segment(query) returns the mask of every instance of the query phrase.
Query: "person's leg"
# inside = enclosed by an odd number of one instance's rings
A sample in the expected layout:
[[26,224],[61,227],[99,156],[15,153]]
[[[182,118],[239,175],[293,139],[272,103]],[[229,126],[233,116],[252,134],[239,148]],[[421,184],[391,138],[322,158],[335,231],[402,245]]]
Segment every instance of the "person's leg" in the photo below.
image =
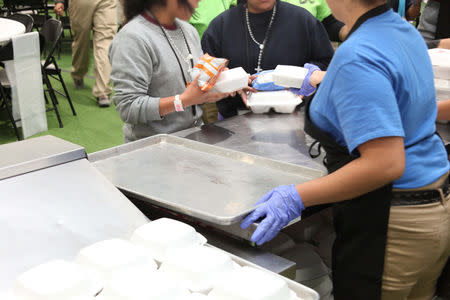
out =
[[81,81],[88,71],[89,66],[90,48],[90,34],[92,27],[92,20],[95,4],[93,0],[69,0],[69,13],[71,28],[73,34],[72,53],[72,70],[71,74],[73,79],[76,81]]
[[110,85],[110,78],[111,66],[108,57],[108,50],[113,38],[117,32],[116,1],[114,0],[96,0],[98,4],[94,12],[93,25],[94,36],[93,34],[95,67],[94,69],[96,82],[93,89],[93,93],[94,97],[109,96],[112,92]]
[[404,299],[413,300],[432,299],[435,292],[437,279],[443,268],[449,254],[449,218],[448,199],[446,202],[412,206],[395,206],[391,208],[384,270],[383,275],[382,300],[400,300]]

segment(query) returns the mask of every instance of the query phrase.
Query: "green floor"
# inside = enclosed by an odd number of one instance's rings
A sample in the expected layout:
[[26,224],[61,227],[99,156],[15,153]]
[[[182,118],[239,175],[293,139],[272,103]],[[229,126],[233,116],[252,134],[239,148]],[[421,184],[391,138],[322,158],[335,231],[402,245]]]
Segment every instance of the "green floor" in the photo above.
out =
[[[58,96],[59,103],[58,108],[60,112],[64,128],[59,128],[58,122],[54,111],[47,112],[48,126],[48,131],[41,133],[35,136],[48,135],[52,135],[77,144],[84,147],[88,153],[118,145],[123,143],[122,127],[123,123],[120,119],[114,105],[108,108],[99,108],[96,103],[91,91],[94,82],[93,75],[93,63],[92,59],[88,75],[85,79],[85,89],[81,90],[75,90],[69,73],[71,66],[71,52],[70,41],[64,40],[61,58],[58,62],[59,66],[64,70],[63,75],[65,81],[76,110],[78,116],[73,116],[66,98]],[[7,117],[6,113],[3,110],[0,114],[0,144],[15,142],[16,138],[12,126]],[[59,83],[55,81],[54,88],[60,89]]]

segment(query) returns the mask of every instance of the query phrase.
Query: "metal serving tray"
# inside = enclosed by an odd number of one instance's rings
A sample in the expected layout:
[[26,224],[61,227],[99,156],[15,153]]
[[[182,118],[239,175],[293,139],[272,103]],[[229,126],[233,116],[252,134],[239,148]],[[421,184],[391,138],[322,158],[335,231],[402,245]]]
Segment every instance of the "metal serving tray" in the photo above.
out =
[[256,156],[169,135],[158,135],[92,154],[88,158],[113,184],[131,197],[141,200],[210,222],[222,225],[228,225],[239,222],[242,218],[254,209],[254,205],[267,191],[281,184],[301,183],[324,175],[323,172],[300,166],[276,161]]

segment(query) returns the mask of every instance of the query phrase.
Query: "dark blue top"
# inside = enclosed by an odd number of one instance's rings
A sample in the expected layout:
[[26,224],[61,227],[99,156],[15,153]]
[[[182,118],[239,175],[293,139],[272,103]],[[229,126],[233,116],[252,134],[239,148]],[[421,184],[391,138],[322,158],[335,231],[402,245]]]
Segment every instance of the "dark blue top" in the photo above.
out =
[[[326,31],[321,23],[305,9],[285,2],[277,2],[277,11],[263,55],[261,67],[265,70],[275,69],[277,65],[287,65],[302,66],[306,63],[311,63],[319,66],[322,70],[326,69],[334,53]],[[229,68],[242,67],[250,74],[254,74],[258,59],[259,48],[249,35],[243,6],[239,5],[224,12],[218,16],[212,21],[202,37],[202,47],[204,52],[216,57],[221,57],[229,59]],[[255,38],[259,43],[263,42],[272,13],[272,10],[259,14],[249,13],[250,24]],[[245,108],[239,98],[221,100],[218,104],[219,110],[224,117],[229,117],[236,114],[236,107],[240,105]]]
[[338,48],[325,77],[311,105],[310,112],[313,123],[329,134],[339,143],[348,148],[349,153],[358,156],[358,147],[368,141],[383,137],[404,137],[406,161],[405,171],[402,177],[394,182],[394,187],[403,189],[418,188],[432,183],[449,170],[447,155],[443,144],[439,136],[435,134],[436,130],[435,124],[437,108],[432,67],[425,42],[416,29],[391,10],[366,21]]

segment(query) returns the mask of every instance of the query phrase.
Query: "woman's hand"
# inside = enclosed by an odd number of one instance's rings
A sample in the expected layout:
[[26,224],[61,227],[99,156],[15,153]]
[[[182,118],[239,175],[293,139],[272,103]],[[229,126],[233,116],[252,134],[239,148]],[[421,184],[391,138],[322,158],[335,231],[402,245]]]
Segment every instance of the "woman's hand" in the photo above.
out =
[[199,76],[197,76],[189,85],[186,89],[180,96],[182,102],[184,107],[206,103],[213,103],[230,96],[230,93],[221,93],[208,91],[206,92],[202,91],[198,84],[198,80]]
[[250,239],[258,245],[260,245],[273,239],[279,232],[279,231],[291,221],[300,216],[305,207],[299,194],[294,184],[291,185],[279,186],[262,197],[256,205],[259,205],[252,213],[245,218],[241,224],[241,228],[245,229],[261,218],[265,218],[260,223]]

